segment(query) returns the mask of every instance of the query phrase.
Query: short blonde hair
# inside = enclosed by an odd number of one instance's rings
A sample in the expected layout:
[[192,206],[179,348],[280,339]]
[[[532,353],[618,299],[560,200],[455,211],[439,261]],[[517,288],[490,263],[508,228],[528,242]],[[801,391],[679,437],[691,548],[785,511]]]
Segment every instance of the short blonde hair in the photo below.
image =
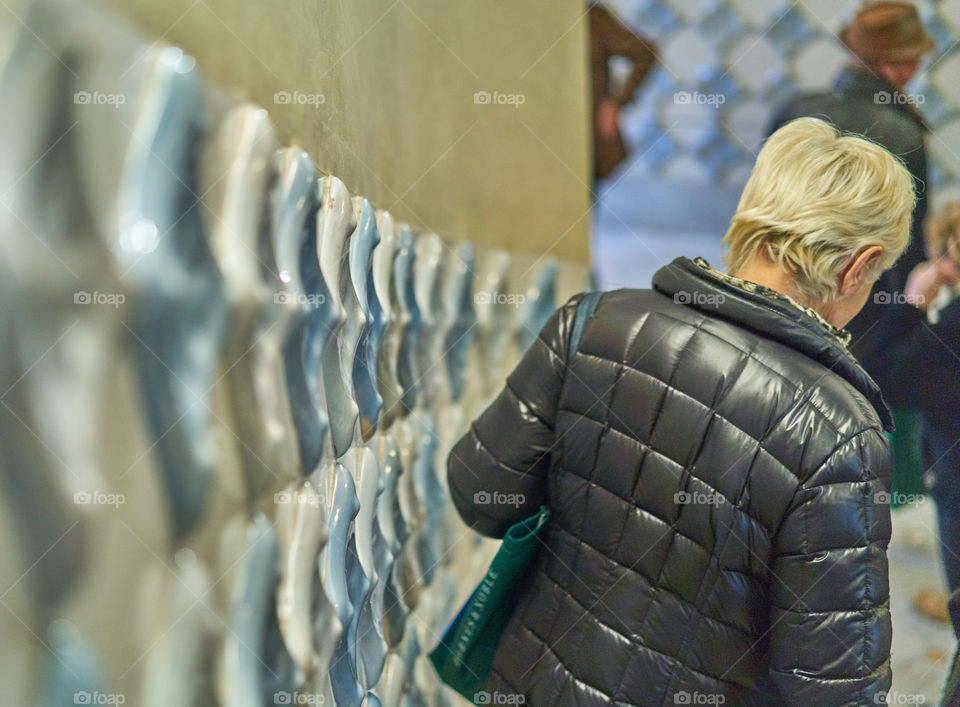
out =
[[925,237],[928,256],[935,259],[944,255],[960,263],[960,202],[949,202],[936,215],[928,217],[925,224]]
[[826,122],[813,118],[798,118],[771,134],[760,152],[723,241],[728,250],[724,259],[733,275],[751,258],[763,251],[794,275],[799,292],[817,302],[829,299],[837,295],[837,275],[850,258],[868,246],[881,245],[884,252],[875,265],[874,278],[893,265],[908,243],[915,198],[913,178],[900,160],[880,146],[864,138],[841,133]]

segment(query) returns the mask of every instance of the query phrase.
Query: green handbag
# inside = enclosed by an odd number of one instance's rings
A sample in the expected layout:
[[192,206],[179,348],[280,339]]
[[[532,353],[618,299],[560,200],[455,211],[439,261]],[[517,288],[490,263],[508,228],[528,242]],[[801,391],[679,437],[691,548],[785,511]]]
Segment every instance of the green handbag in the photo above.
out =
[[[503,631],[512,613],[513,603],[509,600],[540,542],[539,535],[551,516],[543,505],[537,513],[513,525],[507,530],[501,545],[482,580],[447,629],[437,647],[429,653],[429,657],[442,681],[472,702],[477,693],[484,690]],[[568,353],[568,361],[577,347],[586,321],[595,309],[602,293],[592,292],[584,296],[576,312]]]
[[924,482],[924,467],[920,441],[922,426],[916,414],[907,408],[890,408],[895,427],[895,432],[886,434],[890,442],[892,465],[892,474],[890,494],[891,507],[895,509],[924,497],[927,492]]
[[484,690],[502,634],[513,608],[509,600],[518,581],[525,571],[539,542],[538,535],[549,519],[550,513],[544,506],[537,513],[509,527],[500,547],[482,580],[450,625],[437,647],[428,656],[443,681],[472,702],[477,693]]

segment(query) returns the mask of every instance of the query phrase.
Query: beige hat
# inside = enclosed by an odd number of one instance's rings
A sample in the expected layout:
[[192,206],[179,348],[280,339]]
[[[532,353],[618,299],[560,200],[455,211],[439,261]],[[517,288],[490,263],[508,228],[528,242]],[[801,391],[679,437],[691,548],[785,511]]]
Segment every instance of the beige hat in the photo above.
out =
[[884,61],[909,61],[917,59],[934,48],[935,44],[922,25],[916,8],[912,3],[898,2],[881,2],[868,5],[860,9],[851,22],[840,34],[841,41],[855,55],[865,62]]

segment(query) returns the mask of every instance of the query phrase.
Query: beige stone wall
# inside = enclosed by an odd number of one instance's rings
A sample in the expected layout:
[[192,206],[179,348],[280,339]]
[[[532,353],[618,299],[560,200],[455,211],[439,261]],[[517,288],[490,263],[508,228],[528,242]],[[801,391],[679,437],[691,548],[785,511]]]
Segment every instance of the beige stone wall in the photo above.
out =
[[[339,175],[351,189],[419,229],[449,238],[583,261],[588,260],[588,92],[587,29],[580,0],[534,0],[527,3],[418,0],[285,0],[270,2],[225,0],[109,0],[136,20],[146,35],[177,44],[196,57],[202,74],[239,97],[265,106],[274,117],[280,139],[304,147],[321,169]],[[477,105],[473,96],[478,91],[522,96],[512,103]],[[291,103],[275,103],[274,94],[286,91]]]

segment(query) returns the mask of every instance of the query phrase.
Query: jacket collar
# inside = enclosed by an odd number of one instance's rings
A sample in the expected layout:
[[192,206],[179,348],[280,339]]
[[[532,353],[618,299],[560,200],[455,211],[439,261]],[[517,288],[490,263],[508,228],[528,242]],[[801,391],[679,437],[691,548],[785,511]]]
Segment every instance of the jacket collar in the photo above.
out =
[[[855,66],[848,66],[838,75],[835,85],[835,90],[842,94],[860,94],[876,104],[876,93],[884,93],[890,96],[903,94],[893,84],[867,69]],[[921,114],[916,110],[912,104],[905,100],[900,102],[889,101],[883,105],[893,109],[909,117],[917,123],[926,131],[927,127]]]
[[893,430],[892,418],[878,386],[847,349],[847,334],[813,315],[785,295],[752,283],[746,283],[749,287],[741,286],[736,280],[710,268],[706,261],[681,257],[659,270],[652,279],[654,289],[707,314],[731,321],[762,336],[781,342],[817,361],[843,378],[866,397],[876,410],[885,430]]

